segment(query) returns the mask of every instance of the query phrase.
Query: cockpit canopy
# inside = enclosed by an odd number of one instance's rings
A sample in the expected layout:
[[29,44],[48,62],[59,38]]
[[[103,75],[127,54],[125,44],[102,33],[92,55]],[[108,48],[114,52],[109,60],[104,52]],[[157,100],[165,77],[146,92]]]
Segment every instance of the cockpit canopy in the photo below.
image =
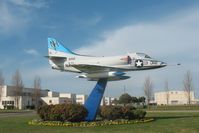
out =
[[151,59],[151,57],[143,53],[136,53],[137,55],[138,56],[142,58],[146,58]]

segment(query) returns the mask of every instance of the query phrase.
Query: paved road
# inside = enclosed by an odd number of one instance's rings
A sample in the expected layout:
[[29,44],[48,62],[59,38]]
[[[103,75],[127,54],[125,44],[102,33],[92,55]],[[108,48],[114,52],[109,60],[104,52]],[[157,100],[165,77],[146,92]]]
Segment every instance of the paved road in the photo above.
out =
[[34,111],[29,111],[25,112],[10,112],[6,113],[8,112],[2,113],[1,111],[0,115],[0,118],[10,117],[15,116],[28,116],[36,114],[36,112]]

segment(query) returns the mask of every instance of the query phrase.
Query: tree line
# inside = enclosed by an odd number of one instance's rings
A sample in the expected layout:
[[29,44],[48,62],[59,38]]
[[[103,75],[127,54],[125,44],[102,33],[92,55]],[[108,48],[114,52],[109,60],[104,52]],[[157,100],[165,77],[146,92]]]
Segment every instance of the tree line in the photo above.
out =
[[125,93],[121,95],[118,100],[116,99],[112,102],[116,105],[120,104],[124,106],[131,105],[133,104],[140,105],[144,106],[145,104],[145,100],[147,99],[143,96],[139,97],[131,96],[130,94],[126,93]]
[[[193,83],[192,75],[190,70],[189,70],[185,73],[183,81],[183,88],[185,89],[183,89],[186,93],[187,100],[189,105],[191,104],[191,92],[194,90]],[[153,83],[150,77],[149,76],[145,78],[144,84],[143,88],[146,99],[147,105],[149,105],[151,100],[153,100]],[[166,96],[167,106],[169,102],[169,85],[168,80],[165,80],[164,87],[164,91],[166,92]]]
[[[145,97],[144,96],[140,97],[135,97],[131,96],[127,93],[122,94],[119,98],[119,100],[115,100],[114,103],[119,104],[123,104],[125,106],[127,104],[142,104],[144,106],[145,102],[147,104],[145,105],[150,105],[150,101],[154,100],[153,99],[153,95],[154,95],[153,91],[153,87],[154,85],[152,80],[151,80],[150,76],[149,76],[145,78],[143,85],[143,89]],[[184,76],[183,83],[184,90],[186,93],[187,101],[189,102],[186,104],[191,104],[191,93],[194,89],[193,85],[193,81],[191,71],[188,70],[185,74]],[[167,106],[169,103],[169,85],[168,80],[165,80],[164,86],[164,90],[166,93],[166,98]]]

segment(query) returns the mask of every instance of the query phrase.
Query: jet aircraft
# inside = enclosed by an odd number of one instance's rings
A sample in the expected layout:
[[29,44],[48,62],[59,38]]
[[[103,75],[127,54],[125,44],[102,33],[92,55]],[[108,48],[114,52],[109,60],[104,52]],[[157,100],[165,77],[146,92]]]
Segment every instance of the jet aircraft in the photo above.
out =
[[86,55],[81,55],[73,52],[67,48],[65,47],[55,39],[53,38],[48,38],[48,56],[46,56],[49,60],[49,62],[52,67],[52,69],[56,69],[56,70],[80,73],[80,75],[76,77],[80,78],[84,78],[91,81],[97,81],[100,79],[108,79],[108,81],[112,81],[123,80],[130,78],[131,77],[126,75],[126,72],[131,71],[136,71],[154,69],[161,68],[167,66],[167,64],[161,61],[152,58],[146,54],[142,53],[130,53],[123,55],[119,56],[101,57],[92,56]]

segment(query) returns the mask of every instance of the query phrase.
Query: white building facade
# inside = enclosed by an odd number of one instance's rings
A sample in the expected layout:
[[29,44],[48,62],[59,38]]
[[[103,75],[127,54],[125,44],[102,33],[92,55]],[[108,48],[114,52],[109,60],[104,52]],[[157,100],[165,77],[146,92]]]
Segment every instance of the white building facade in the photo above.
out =
[[60,94],[57,92],[49,91],[47,96],[43,97],[41,97],[41,101],[42,99],[43,104],[51,105],[62,104],[66,103],[70,103],[70,99],[66,97],[60,97]]
[[[156,105],[184,105],[188,104],[188,97],[187,92],[183,91],[169,91],[167,92],[156,92],[154,95],[154,102],[158,104]],[[191,91],[190,96],[190,98],[191,104],[195,104],[199,103],[199,100],[195,99],[195,95],[193,91]]]
[[86,95],[80,94],[76,94],[76,103],[79,104],[83,105],[85,103],[88,96]]
[[70,99],[70,103],[75,104],[76,102],[76,94],[68,93],[60,93],[59,96],[61,98],[66,98]]
[[116,98],[110,97],[103,97],[100,104],[102,106],[104,106],[107,105],[105,106],[114,105],[114,100],[116,100]]
[[[4,87],[3,85],[0,93],[1,93],[0,105],[0,109],[11,109],[16,108],[21,109],[25,109],[30,106],[34,106],[35,105],[35,101],[33,97],[35,90],[32,88],[23,88],[21,92],[21,96],[15,96],[14,89],[14,87],[12,86],[5,85]],[[47,90],[41,90],[40,93],[41,96],[46,96],[48,92]]]
[[[33,106],[35,107],[36,101],[35,103],[34,97],[35,89],[31,88],[26,88],[24,87],[21,92],[21,96],[17,96],[16,98],[14,88],[15,87],[6,85],[2,87],[2,91],[0,93],[1,98],[0,99],[0,109],[15,109],[13,108],[22,109],[28,109],[28,107]],[[62,93],[60,93],[47,90],[40,90],[40,97],[38,98],[41,106],[41,104],[52,105],[59,104],[70,103],[75,104],[75,103],[79,104],[84,105],[86,101],[88,96],[83,94]],[[113,105],[113,103],[112,101],[116,98],[107,97],[103,97],[101,102],[101,106],[106,105]]]

